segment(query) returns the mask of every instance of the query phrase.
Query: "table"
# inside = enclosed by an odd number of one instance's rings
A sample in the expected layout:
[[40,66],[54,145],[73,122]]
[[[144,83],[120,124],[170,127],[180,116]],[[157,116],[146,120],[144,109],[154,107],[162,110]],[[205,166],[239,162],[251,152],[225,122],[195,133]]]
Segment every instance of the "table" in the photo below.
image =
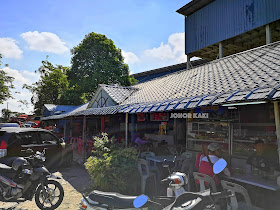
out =
[[[152,161],[156,163],[162,163],[164,162],[164,158],[165,159],[170,162],[174,160],[175,155],[166,155],[164,156],[151,156],[146,158],[147,160]],[[187,157],[180,156],[176,156],[176,161],[179,161],[187,159],[185,158]]]
[[248,184],[262,188],[274,191],[276,191],[280,190],[280,188],[277,184],[276,180],[268,180],[261,177],[262,176],[247,175],[243,174],[245,175],[235,175],[231,177],[225,176],[222,177],[229,180],[232,180]]

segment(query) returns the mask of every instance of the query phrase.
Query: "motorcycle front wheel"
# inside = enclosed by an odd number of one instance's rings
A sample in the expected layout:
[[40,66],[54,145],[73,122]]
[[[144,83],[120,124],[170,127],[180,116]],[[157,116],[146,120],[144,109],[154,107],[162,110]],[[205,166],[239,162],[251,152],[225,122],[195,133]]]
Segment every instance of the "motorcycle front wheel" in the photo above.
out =
[[37,206],[41,209],[50,210],[55,209],[62,203],[64,196],[64,192],[63,188],[60,183],[54,180],[47,180],[44,186],[47,196],[44,196],[43,191],[42,185],[39,186],[36,191],[35,196],[35,201]]

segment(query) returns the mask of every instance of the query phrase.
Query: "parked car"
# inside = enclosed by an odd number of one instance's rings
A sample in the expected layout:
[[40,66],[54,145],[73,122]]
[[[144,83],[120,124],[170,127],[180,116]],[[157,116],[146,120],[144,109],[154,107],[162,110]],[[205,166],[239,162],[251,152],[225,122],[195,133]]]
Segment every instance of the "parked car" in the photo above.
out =
[[0,123],[0,128],[3,127],[19,127],[21,126],[17,123]]
[[24,126],[25,127],[29,128],[33,128],[37,126],[37,124],[35,122],[29,121],[25,123]]
[[62,165],[71,165],[73,158],[73,151],[71,146],[65,144],[63,140],[58,138],[54,134],[49,131],[44,129],[32,128],[7,127],[2,127],[0,130],[0,143],[5,140],[7,147],[7,157],[29,156],[24,151],[29,148],[36,152],[37,151],[42,152],[45,147],[46,149],[46,165],[48,168],[61,166]]

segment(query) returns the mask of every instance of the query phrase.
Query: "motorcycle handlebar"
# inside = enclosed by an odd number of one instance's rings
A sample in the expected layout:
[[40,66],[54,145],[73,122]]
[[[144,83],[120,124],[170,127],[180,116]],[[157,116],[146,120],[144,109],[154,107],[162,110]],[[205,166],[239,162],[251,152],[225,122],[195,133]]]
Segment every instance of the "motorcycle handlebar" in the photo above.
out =
[[230,196],[233,194],[229,191],[223,191],[221,192],[211,193],[211,195],[214,199],[221,198],[225,198]]
[[161,179],[161,183],[166,183],[170,181],[168,178],[166,178],[162,180]]

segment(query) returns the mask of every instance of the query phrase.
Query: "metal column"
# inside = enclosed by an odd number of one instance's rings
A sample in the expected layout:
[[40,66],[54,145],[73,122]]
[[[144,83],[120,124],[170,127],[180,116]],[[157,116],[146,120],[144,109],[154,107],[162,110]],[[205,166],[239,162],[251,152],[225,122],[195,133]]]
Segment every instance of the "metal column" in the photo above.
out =
[[278,148],[279,162],[280,164],[280,118],[279,107],[278,102],[274,102],[274,106],[275,120],[276,131],[277,139]]
[[222,58],[223,56],[223,46],[221,41],[219,44],[219,58]]
[[189,70],[191,65],[190,64],[191,60],[190,62],[190,55],[186,55],[187,57],[187,64],[186,69]]
[[268,23],[266,26],[266,44],[270,44],[271,42],[271,35],[270,26]]

